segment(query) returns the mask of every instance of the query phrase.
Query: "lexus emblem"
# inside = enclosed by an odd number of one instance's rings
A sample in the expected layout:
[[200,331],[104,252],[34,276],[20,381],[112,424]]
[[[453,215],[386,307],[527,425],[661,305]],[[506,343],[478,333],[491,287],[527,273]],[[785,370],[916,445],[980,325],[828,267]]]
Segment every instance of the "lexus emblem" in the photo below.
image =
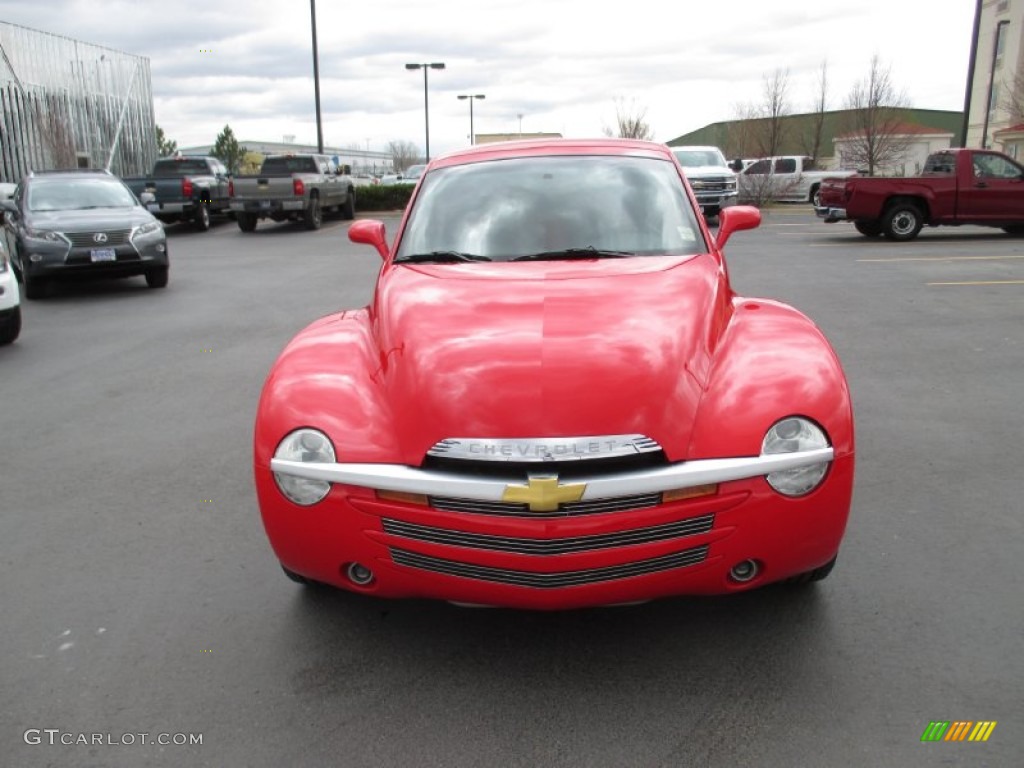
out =
[[94,242],[99,243],[103,243],[107,242],[108,238],[107,234],[103,232],[100,232],[93,235]]

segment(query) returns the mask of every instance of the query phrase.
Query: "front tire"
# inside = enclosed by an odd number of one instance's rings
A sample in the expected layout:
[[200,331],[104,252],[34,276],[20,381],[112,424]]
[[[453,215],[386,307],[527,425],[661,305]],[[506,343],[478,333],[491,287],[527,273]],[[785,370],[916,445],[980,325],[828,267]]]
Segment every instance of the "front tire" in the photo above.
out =
[[310,203],[304,214],[304,219],[307,230],[319,230],[322,224],[322,210],[318,196],[315,195],[310,198]]
[[20,306],[14,308],[14,311],[0,325],[0,346],[13,343],[19,337],[21,326],[21,315]]
[[26,298],[32,300],[44,299],[48,291],[48,285],[40,278],[30,276],[27,271],[23,273],[23,291]]
[[889,206],[883,216],[881,224],[883,233],[887,239],[899,242],[910,241],[917,237],[924,224],[923,215],[919,207],[912,203],[898,202]]
[[145,273],[145,277],[148,288],[155,289],[167,287],[169,276],[169,271],[168,267],[159,268],[151,270]]
[[194,224],[197,230],[204,232],[209,230],[211,224],[210,213],[208,204],[204,202],[200,202],[194,216]]
[[867,237],[876,237],[882,234],[882,226],[880,222],[876,221],[854,221],[854,227],[858,232]]
[[802,585],[811,583],[821,581],[827,578],[835,567],[837,560],[837,555],[831,561],[820,567],[787,579],[784,583],[792,585]]
[[290,570],[282,564],[281,565],[282,570],[287,577],[287,578],[296,583],[308,587],[315,587],[320,585],[320,582],[307,578]]
[[345,202],[341,207],[341,218],[345,220],[352,220],[355,216],[355,194],[354,189],[349,188]]

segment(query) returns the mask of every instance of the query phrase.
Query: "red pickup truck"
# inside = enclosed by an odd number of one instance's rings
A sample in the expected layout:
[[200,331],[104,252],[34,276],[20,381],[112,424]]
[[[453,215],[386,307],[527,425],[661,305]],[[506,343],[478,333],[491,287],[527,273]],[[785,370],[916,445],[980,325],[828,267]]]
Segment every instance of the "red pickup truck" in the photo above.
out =
[[967,149],[948,149],[928,155],[922,176],[901,178],[869,177],[826,178],[820,186],[820,205],[815,207],[816,214],[826,222],[852,221],[858,232],[869,237],[881,235],[896,242],[915,239],[923,226],[976,225],[998,227],[1013,235],[1024,235],[1024,167],[1005,155],[994,151]]

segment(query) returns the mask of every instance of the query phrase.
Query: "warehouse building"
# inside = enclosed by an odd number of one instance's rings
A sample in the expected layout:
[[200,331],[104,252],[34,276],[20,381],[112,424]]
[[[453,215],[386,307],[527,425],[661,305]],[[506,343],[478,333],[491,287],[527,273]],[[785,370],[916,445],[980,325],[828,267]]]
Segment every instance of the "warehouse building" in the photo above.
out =
[[79,167],[109,168],[114,173],[122,176],[147,174],[156,158],[155,124],[149,59],[116,50],[0,21],[0,182],[17,182],[27,171]]

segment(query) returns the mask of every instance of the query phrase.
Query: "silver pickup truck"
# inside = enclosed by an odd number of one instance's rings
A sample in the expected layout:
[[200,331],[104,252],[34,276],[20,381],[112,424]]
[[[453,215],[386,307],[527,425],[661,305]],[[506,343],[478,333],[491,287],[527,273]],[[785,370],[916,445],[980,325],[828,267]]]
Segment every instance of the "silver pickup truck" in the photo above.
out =
[[234,191],[230,205],[242,232],[254,232],[260,219],[269,218],[274,221],[303,220],[308,229],[320,229],[325,211],[337,212],[343,219],[353,219],[355,214],[355,186],[347,166],[337,166],[330,156],[317,154],[285,154],[266,156],[259,174],[234,177]]

